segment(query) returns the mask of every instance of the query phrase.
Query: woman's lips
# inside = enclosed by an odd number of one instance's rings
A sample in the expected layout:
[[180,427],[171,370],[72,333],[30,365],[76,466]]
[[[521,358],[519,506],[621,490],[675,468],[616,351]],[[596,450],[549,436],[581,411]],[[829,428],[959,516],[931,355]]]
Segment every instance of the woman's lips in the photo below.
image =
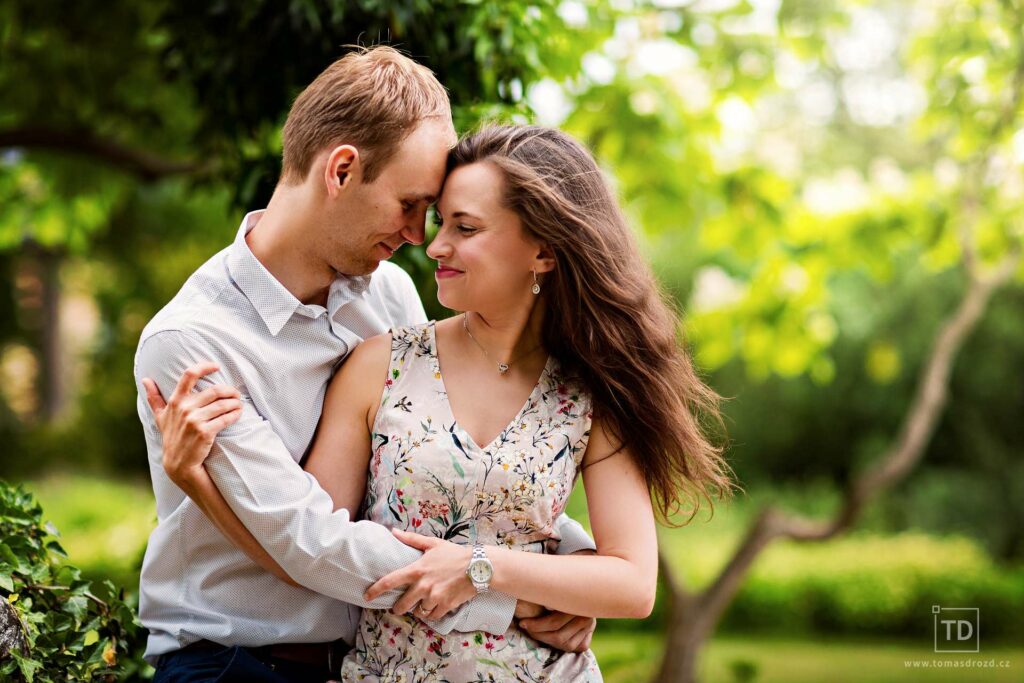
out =
[[438,266],[435,272],[435,278],[442,279],[449,278],[463,274],[463,271],[445,266]]

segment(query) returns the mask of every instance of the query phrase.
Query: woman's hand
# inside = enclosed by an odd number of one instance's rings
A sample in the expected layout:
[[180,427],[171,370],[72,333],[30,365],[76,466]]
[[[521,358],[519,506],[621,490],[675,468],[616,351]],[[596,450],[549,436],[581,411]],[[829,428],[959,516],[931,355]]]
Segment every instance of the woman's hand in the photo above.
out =
[[424,552],[423,556],[415,562],[380,579],[368,589],[364,596],[368,602],[391,590],[406,587],[405,593],[395,603],[391,613],[398,614],[410,613],[422,620],[439,619],[471,599],[478,593],[466,573],[472,553],[472,548],[434,537],[393,529],[393,534],[405,544]]
[[208,456],[215,438],[219,432],[239,419],[242,409],[239,392],[235,387],[224,385],[215,385],[193,395],[192,391],[198,379],[220,369],[215,363],[203,363],[186,369],[169,401],[165,402],[155,382],[147,377],[142,380],[147,396],[147,400],[152,410],[163,440],[163,467],[170,479],[180,486],[187,481],[190,473],[201,467]]

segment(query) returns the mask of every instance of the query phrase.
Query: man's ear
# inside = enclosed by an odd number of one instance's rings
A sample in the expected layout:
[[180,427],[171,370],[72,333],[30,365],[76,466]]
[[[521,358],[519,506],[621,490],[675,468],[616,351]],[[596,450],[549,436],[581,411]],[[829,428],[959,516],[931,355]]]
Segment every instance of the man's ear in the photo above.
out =
[[353,182],[358,181],[357,176],[361,175],[361,162],[358,149],[351,145],[341,145],[332,149],[328,154],[325,166],[323,179],[328,196],[333,197],[345,189],[352,186]]

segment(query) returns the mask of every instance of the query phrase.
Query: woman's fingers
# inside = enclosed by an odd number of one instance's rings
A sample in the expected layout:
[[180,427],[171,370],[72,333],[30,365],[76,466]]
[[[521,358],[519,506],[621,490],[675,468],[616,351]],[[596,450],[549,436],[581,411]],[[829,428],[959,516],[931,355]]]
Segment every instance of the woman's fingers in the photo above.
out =
[[166,407],[166,403],[163,398],[155,381],[149,378],[143,378],[142,383],[146,393],[146,399],[155,417],[159,418],[160,415]]
[[237,410],[241,410],[242,405],[240,400],[236,398],[222,398],[192,411],[191,416],[195,424],[213,428],[211,421],[226,413]]
[[240,398],[240,392],[233,386],[221,384],[216,384],[200,392],[190,399],[190,403],[195,407],[203,407],[221,399],[236,398]]
[[422,602],[416,608],[414,615],[422,620],[425,620],[433,618],[433,612],[437,609],[437,605],[427,606]]
[[405,544],[418,550],[425,551],[444,542],[445,540],[413,532],[406,531],[392,527],[392,532],[394,536]]
[[212,362],[205,362],[193,366],[185,370],[176,387],[168,403],[180,404],[185,398],[189,396],[199,379],[218,370],[219,366]]
[[398,599],[392,609],[392,613],[396,615],[400,615],[411,612],[416,605],[426,599],[426,591],[418,584],[414,584]]
[[209,425],[214,431],[219,432],[238,421],[242,414],[242,410],[240,406],[238,409],[225,413],[211,421]]
[[414,582],[411,575],[411,569],[416,563],[395,571],[383,577],[369,587],[364,595],[366,601],[371,602],[381,595],[391,590]]

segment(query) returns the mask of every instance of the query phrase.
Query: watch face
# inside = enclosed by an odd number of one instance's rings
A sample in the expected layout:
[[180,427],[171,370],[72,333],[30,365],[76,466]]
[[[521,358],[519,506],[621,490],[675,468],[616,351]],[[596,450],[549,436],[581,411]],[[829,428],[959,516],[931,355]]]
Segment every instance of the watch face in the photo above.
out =
[[470,577],[473,582],[478,583],[485,583],[489,581],[492,575],[493,571],[490,563],[482,560],[477,560],[472,563],[470,567]]

